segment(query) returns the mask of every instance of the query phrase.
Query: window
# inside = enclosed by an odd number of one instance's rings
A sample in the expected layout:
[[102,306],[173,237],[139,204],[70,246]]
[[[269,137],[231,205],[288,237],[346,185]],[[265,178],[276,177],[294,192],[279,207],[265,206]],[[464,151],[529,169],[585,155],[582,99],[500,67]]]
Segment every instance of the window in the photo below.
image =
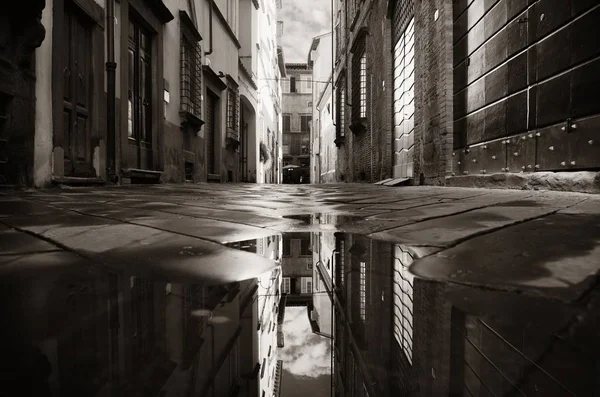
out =
[[282,82],[282,89],[283,93],[290,93],[290,80],[288,79],[283,79]]
[[313,264],[312,262],[308,262],[307,265],[307,270],[313,270]]
[[310,127],[312,120],[312,116],[308,115],[301,115],[301,132],[310,132]]
[[301,280],[301,293],[304,294],[310,294],[313,292],[312,287],[312,277],[302,277]]
[[339,80],[337,86],[336,121],[336,137],[339,141],[345,137],[345,110],[346,94],[345,79],[343,75]]
[[362,321],[366,321],[366,262],[360,262],[360,283],[359,287],[360,297],[360,317]]
[[300,154],[305,155],[310,154],[310,135],[308,134],[304,134],[301,136],[300,153]]
[[301,242],[301,246],[300,255],[303,256],[308,256],[312,255],[312,252],[310,244],[310,239],[301,239],[300,242]]
[[364,118],[367,118],[367,70],[366,37],[368,33],[365,28],[357,33],[358,37],[352,50],[354,54],[352,60],[352,74],[351,78],[352,86],[352,124],[350,127],[354,133],[361,133],[366,131],[366,124]]
[[238,123],[239,105],[239,97],[236,90],[230,86],[227,90],[227,123],[228,135],[232,134],[237,140],[239,121]]
[[360,59],[360,78],[359,91],[360,97],[359,101],[360,105],[360,109],[359,113],[361,118],[366,117],[366,93],[367,89],[366,84],[367,84],[366,61],[366,54],[364,51]]
[[138,141],[144,141],[147,147],[152,141],[152,122],[151,101],[152,85],[151,50],[151,36],[147,31],[135,22],[129,21],[129,39],[128,60],[129,76],[128,80],[129,84],[128,91],[128,138]]
[[296,87],[296,77],[292,76],[290,78],[290,91],[291,93],[295,93],[297,92]]
[[291,292],[291,281],[289,277],[284,277],[282,281],[282,293],[285,294],[290,294]]
[[[282,150],[284,155],[288,155],[290,154],[291,146],[291,135],[287,134],[284,134],[283,137],[283,143]],[[284,166],[288,165],[289,163],[287,165],[285,160],[284,161]]]
[[284,238],[283,241],[283,256],[286,257],[290,257],[291,255],[291,239],[288,239]]
[[[263,360],[261,368],[261,379],[263,378],[265,373],[266,367],[266,358],[263,358]],[[263,392],[263,397],[264,395],[264,390]]]
[[283,133],[289,133],[291,130],[291,115],[289,114],[285,114],[282,116],[283,126]]
[[312,90],[312,78],[311,76],[307,76],[305,80],[305,88],[306,92],[311,92]]
[[180,13],[181,22],[180,45],[180,58],[181,110],[199,118],[201,117],[201,113],[202,105],[201,101],[202,95],[201,76],[202,70],[200,36],[193,25],[186,12],[182,11]]

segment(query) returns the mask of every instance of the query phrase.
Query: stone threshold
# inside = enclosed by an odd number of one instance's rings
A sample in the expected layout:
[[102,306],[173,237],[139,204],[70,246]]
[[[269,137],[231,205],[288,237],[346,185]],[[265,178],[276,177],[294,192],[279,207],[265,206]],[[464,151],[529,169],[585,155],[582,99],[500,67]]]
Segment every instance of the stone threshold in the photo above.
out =
[[600,172],[588,171],[580,171],[578,172],[554,172],[514,173],[500,173],[485,175],[466,175],[446,177],[445,183],[446,187],[456,187],[502,189],[539,190],[560,191],[584,193],[600,194]]

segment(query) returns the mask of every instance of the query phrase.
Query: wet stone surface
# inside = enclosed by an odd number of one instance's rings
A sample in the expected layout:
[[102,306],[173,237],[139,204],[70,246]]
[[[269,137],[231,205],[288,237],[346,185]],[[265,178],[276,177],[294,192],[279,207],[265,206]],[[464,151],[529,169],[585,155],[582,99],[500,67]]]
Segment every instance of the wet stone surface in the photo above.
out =
[[600,393],[600,376],[596,359],[600,354],[600,197],[579,194],[426,187],[392,188],[368,185],[275,186],[202,184],[9,192],[0,192],[0,303],[3,322],[1,343],[1,396],[246,396],[277,395],[280,385],[295,384],[318,373],[328,379],[319,395],[336,395],[403,396],[591,396]]

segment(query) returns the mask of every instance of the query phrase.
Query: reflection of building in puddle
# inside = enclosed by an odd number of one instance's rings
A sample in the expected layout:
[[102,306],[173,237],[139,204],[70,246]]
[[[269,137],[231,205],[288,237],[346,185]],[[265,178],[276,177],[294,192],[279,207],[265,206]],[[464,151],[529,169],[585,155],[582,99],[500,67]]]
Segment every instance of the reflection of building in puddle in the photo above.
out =
[[[117,274],[105,268],[94,266],[82,259],[75,267],[62,265],[49,274],[15,272],[7,288],[3,288],[2,311],[5,322],[11,325],[2,332],[0,362],[3,368],[13,368],[3,379],[3,388],[10,395],[48,395],[44,392],[31,394],[26,390],[49,390],[52,395],[83,395],[88,396],[111,395],[145,396],[150,395],[173,396],[234,395],[255,396],[276,394],[279,381],[277,359],[277,329],[281,283],[281,266],[250,280],[215,286],[202,285],[202,280],[190,280],[176,283],[157,275]],[[281,261],[281,237],[276,236],[242,243],[264,256]]]

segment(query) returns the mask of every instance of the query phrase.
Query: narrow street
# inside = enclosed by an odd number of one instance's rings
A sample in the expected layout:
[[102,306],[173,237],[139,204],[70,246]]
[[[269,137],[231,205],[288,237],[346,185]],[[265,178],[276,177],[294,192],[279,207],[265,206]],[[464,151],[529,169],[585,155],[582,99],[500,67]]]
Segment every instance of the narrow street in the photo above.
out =
[[[190,374],[218,374],[222,364],[213,349],[225,346],[230,337],[242,353],[254,344],[243,315],[249,301],[264,300],[262,308],[307,305],[313,333],[330,335],[336,359],[350,361],[378,380],[384,372],[406,395],[442,395],[478,376],[482,386],[498,393],[538,391],[543,395],[589,395],[598,386],[593,363],[600,350],[600,289],[596,281],[600,265],[600,197],[593,195],[553,192],[429,187],[391,187],[349,184],[323,185],[180,184],[170,185],[7,191],[0,192],[0,266],[3,288],[4,337],[5,362],[20,362],[16,369],[39,368],[29,375],[32,390],[50,389],[60,380],[41,371],[25,346],[45,343],[44,351],[58,355],[44,360],[79,374],[79,378],[60,379],[61,386],[96,395],[123,353],[126,365],[137,370],[122,371],[118,377],[128,395],[180,395],[213,387]],[[311,284],[295,294],[284,265],[294,240],[306,242]],[[284,314],[270,308],[274,315],[256,318],[282,348],[285,338],[280,329]],[[212,333],[213,354],[200,347],[212,339],[194,337],[194,326]],[[405,355],[392,352],[391,359],[380,351],[395,339]],[[369,395],[380,395],[386,386],[375,381],[365,389]]]

